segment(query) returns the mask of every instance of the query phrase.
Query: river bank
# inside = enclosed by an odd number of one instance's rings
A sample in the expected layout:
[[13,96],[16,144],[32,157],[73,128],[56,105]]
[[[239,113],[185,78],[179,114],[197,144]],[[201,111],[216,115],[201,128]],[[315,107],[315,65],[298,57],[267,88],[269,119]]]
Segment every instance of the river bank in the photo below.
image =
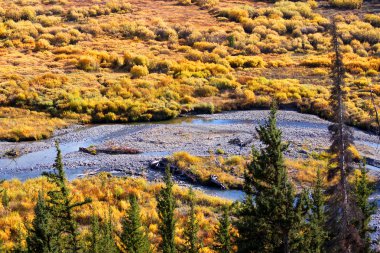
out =
[[[211,151],[222,150],[229,155],[239,154],[248,155],[252,145],[260,146],[256,134],[255,128],[265,120],[268,114],[268,110],[257,110],[253,111],[239,111],[208,115],[199,115],[195,117],[186,117],[164,122],[152,123],[98,125],[79,126],[75,125],[56,132],[54,137],[48,140],[16,143],[6,142],[0,142],[0,178],[9,179],[15,177],[25,179],[29,177],[34,177],[44,170],[51,168],[55,157],[54,141],[60,141],[65,167],[68,171],[79,170],[83,173],[96,169],[123,172],[127,175],[141,175],[152,181],[156,178],[157,172],[148,169],[150,162],[179,151],[184,151],[197,156],[208,156]],[[312,115],[303,114],[293,111],[278,111],[278,124],[283,132],[284,141],[290,142],[289,148],[285,155],[291,158],[299,158],[306,157],[309,153],[323,151],[329,144],[329,135],[328,130],[329,122]],[[360,152],[366,156],[376,160],[380,160],[380,155],[376,136],[355,129],[354,134],[356,143]],[[122,154],[116,155],[103,153],[94,155],[78,151],[80,147],[87,147],[93,145],[99,147],[116,146],[132,148],[142,152],[137,154]],[[4,157],[11,150],[17,150],[21,156],[14,158]],[[238,138],[245,146],[238,145],[230,141]]]

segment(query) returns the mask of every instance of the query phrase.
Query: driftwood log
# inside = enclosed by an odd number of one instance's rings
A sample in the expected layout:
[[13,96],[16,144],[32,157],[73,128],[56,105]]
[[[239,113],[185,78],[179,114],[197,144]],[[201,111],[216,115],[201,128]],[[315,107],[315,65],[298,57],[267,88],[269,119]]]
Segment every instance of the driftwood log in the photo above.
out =
[[116,154],[137,154],[142,153],[141,151],[133,148],[125,147],[116,147],[102,148],[98,148],[94,146],[93,146],[85,148],[83,147],[79,147],[79,151],[90,154],[95,155],[101,153],[118,155]]

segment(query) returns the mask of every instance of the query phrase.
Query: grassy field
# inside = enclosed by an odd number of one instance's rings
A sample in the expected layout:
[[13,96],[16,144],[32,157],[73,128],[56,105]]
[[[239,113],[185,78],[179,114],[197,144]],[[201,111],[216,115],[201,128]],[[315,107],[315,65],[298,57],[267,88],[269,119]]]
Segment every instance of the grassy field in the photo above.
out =
[[18,122],[11,137],[6,124],[1,124],[0,139],[24,140],[45,138],[49,136],[52,127],[63,127],[55,118],[86,123],[93,122],[126,122],[170,119],[187,112],[211,113],[226,110],[268,107],[273,98],[283,105],[289,105],[302,111],[330,118],[330,113],[327,100],[329,96],[330,38],[328,33],[329,17],[334,14],[341,14],[339,29],[342,39],[346,67],[348,71],[347,82],[349,123],[368,130],[375,127],[374,106],[370,99],[372,91],[376,105],[380,104],[379,72],[380,68],[380,17],[376,12],[376,4],[363,3],[362,10],[345,3],[351,1],[263,2],[219,0],[188,0],[158,1],[146,0],[114,1],[89,0],[85,1],[63,0],[59,1],[31,0],[10,1],[0,0],[0,106],[18,108],[46,113],[40,120],[50,128],[41,135],[23,129],[30,127],[28,120]]

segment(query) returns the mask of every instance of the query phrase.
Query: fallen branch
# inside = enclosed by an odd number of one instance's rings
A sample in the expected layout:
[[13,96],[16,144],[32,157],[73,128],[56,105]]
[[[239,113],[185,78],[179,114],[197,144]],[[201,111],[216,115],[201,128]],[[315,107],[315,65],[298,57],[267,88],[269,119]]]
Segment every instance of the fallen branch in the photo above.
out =
[[123,154],[137,154],[142,153],[141,151],[133,148],[125,147],[118,147],[102,148],[98,148],[94,146],[91,146],[86,148],[82,147],[79,148],[79,151],[90,154],[95,155],[99,153],[112,154],[112,155]]

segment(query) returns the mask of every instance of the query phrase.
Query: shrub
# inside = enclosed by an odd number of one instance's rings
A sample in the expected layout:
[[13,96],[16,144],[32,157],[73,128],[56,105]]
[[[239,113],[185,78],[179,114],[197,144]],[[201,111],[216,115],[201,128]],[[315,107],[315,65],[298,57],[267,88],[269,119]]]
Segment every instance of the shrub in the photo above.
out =
[[206,97],[215,96],[218,92],[218,88],[217,88],[213,86],[208,85],[204,85],[204,86],[198,88],[194,91],[194,95],[197,97]]
[[50,16],[42,15],[37,17],[37,20],[42,26],[47,27],[48,27],[59,24],[61,21],[61,17]]
[[215,108],[213,104],[211,103],[203,103],[195,105],[194,110],[195,112],[200,113],[209,114],[213,114],[215,112]]
[[180,5],[188,6],[191,5],[191,0],[177,0]]
[[302,66],[311,67],[329,67],[331,64],[331,60],[327,57],[325,57],[311,56],[306,59],[304,59],[301,63]]
[[225,154],[225,151],[223,149],[219,148],[220,149],[217,149],[215,153],[219,155],[221,155]]
[[373,26],[376,27],[380,27],[380,15],[372,14],[367,14],[364,16],[364,20],[369,23]]
[[219,0],[194,0],[197,5],[203,8],[210,8],[214,7],[219,4]]
[[363,3],[363,0],[330,0],[329,2],[331,6],[344,9],[360,9]]
[[201,42],[195,42],[193,46],[193,48],[203,51],[207,51],[210,52],[214,50],[218,45],[219,44],[213,43],[203,41]]
[[262,57],[256,56],[228,56],[227,59],[229,63],[232,68],[237,68],[241,67],[245,68],[264,67],[265,65],[265,63]]
[[224,9],[220,11],[219,16],[225,17],[232,21],[239,22],[246,18],[249,18],[249,14],[247,10],[240,8],[233,8],[229,9]]
[[45,39],[39,39],[35,44],[35,51],[40,51],[47,50],[51,49],[51,46],[49,41]]
[[36,16],[36,12],[34,8],[32,7],[26,7],[21,10],[21,19],[33,21],[34,20]]
[[54,45],[62,46],[67,45],[70,43],[71,39],[71,35],[68,33],[62,32],[58,32],[55,36],[52,42],[53,42]]
[[79,60],[77,66],[77,68],[85,71],[94,71],[98,70],[99,67],[99,63],[97,59],[91,56],[81,56]]
[[145,76],[149,74],[149,71],[147,67],[145,66],[139,66],[137,65],[132,67],[130,72],[133,78],[137,78]]
[[210,81],[210,85],[217,87],[220,90],[236,89],[236,88],[240,86],[241,85],[237,82],[236,81],[225,78],[212,78]]

